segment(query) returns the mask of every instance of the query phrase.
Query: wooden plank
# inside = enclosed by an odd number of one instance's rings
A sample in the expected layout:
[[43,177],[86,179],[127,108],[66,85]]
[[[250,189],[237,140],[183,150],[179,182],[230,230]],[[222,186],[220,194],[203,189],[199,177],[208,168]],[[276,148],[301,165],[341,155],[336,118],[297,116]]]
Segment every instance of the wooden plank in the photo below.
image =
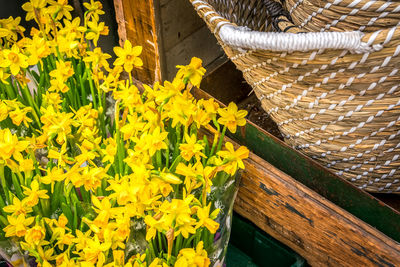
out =
[[114,5],[116,13],[116,17],[118,26],[118,32],[120,39],[120,45],[123,45],[125,40],[130,40],[133,45],[140,45],[144,48],[141,56],[140,56],[144,63],[141,69],[134,68],[132,75],[142,82],[150,84],[161,79],[161,72],[159,51],[156,21],[154,6],[154,2],[147,0],[114,0]]
[[[255,224],[267,233],[287,245],[307,260],[310,265],[315,266],[400,266],[400,244],[343,209],[339,207],[273,166],[253,153],[250,153],[249,157],[245,162],[245,169],[242,171],[238,194],[234,206],[235,211]],[[225,141],[230,141],[238,148],[237,144],[226,136]],[[210,140],[212,140],[212,136],[206,133]]]
[[165,2],[161,1],[160,6],[160,15],[161,17],[160,22],[163,39],[162,39],[164,50],[167,51],[171,49],[178,44],[183,40],[196,31],[205,25],[204,21],[199,17],[190,2],[186,0],[170,0],[172,1]]
[[239,191],[234,208],[236,212],[250,220],[267,233],[286,244],[302,256],[313,266],[400,266],[400,245],[396,242],[361,220],[335,205],[254,154],[252,152],[245,164],[246,168],[242,175]]
[[203,66],[206,66],[211,63],[216,59],[223,55],[223,51],[218,44],[215,38],[205,25],[198,30],[190,35],[185,39],[168,51],[165,51],[165,56],[167,65],[166,68],[167,68],[166,79],[172,79],[175,75],[177,70],[175,65],[185,65],[189,63],[192,57],[200,57],[203,61]]

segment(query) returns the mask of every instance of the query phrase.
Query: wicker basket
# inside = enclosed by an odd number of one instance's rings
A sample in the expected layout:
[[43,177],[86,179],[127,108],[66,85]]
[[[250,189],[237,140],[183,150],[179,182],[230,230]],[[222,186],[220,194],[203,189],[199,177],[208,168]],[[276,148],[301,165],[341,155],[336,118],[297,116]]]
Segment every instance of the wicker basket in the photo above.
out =
[[352,1],[286,0],[283,9],[280,2],[269,0],[190,0],[194,7],[216,37],[228,56],[243,73],[246,80],[253,88],[263,107],[277,123],[287,142],[361,188],[373,192],[400,192],[400,107],[400,2],[356,0]]

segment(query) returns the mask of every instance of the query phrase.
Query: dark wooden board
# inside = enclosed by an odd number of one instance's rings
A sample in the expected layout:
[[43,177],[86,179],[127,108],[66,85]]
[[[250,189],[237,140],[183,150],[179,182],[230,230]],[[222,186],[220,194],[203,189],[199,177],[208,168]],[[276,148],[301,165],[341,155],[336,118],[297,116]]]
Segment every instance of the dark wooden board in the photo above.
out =
[[313,266],[400,266],[400,244],[385,235],[379,231],[321,196],[257,156],[251,153],[249,159],[245,164],[246,168],[242,175],[239,191],[234,208],[236,212],[249,219],[260,228],[275,238],[286,244],[302,256]]

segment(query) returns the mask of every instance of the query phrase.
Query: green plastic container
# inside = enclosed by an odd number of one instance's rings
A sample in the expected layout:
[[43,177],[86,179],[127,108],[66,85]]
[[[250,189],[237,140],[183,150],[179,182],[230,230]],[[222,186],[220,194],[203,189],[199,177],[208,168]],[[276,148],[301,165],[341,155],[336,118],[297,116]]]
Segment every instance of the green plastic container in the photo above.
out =
[[274,239],[258,228],[254,224],[237,214],[234,214],[231,233],[230,242],[227,253],[226,266],[229,267],[252,267],[275,266],[284,267],[288,266],[297,267],[308,266],[305,260],[295,252],[285,245]]

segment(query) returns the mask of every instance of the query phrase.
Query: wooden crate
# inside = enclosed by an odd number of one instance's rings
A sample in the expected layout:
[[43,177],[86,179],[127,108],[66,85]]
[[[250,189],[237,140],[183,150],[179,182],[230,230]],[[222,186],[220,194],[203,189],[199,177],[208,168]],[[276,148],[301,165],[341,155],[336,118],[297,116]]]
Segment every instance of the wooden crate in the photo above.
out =
[[195,56],[201,58],[205,67],[210,70],[227,60],[224,53],[218,44],[216,39],[209,31],[202,19],[197,16],[189,1],[183,0],[114,0],[120,43],[122,45],[125,40],[129,40],[135,45],[140,45],[144,48],[141,57],[145,65],[140,70],[134,69],[133,76],[140,81],[151,85],[154,81],[171,80],[174,76],[176,72],[176,65],[184,65],[190,62],[191,57]]
[[[360,190],[300,153],[290,148],[284,143],[249,121],[232,138],[249,147],[251,151],[256,152],[260,157],[252,152],[245,164],[246,168],[242,175],[239,191],[235,204],[234,210],[251,221],[267,233],[288,246],[305,258],[311,266],[400,266],[400,213],[367,193]],[[193,94],[198,98],[210,98],[211,96],[198,88]]]

